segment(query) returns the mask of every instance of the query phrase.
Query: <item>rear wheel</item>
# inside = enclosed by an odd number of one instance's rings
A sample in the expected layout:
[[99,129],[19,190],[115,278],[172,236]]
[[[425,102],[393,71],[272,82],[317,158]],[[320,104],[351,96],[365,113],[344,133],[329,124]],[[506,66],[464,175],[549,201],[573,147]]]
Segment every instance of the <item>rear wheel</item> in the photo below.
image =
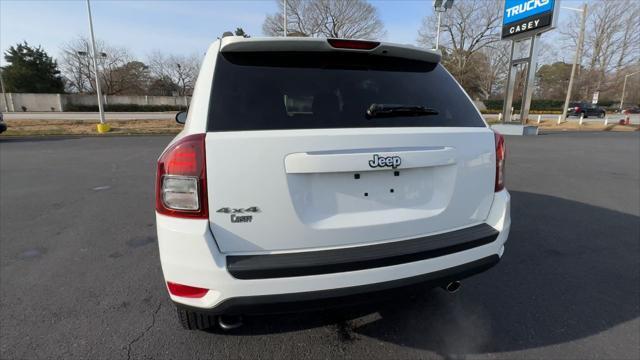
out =
[[588,118],[588,116],[586,112],[582,112],[581,115],[582,113],[583,118]]
[[600,112],[598,116],[600,118],[604,118],[605,116],[605,112]]
[[204,330],[212,328],[216,326],[216,316],[213,316],[182,309],[178,307],[177,312],[178,318],[183,328],[189,330]]

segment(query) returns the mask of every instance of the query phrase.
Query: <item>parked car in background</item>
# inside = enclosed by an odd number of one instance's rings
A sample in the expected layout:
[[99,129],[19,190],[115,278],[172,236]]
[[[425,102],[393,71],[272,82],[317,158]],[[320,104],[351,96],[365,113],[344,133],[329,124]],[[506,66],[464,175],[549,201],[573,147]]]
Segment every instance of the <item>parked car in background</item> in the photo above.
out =
[[630,114],[640,114],[640,107],[638,106],[632,106],[624,108],[621,113],[625,115]]
[[0,133],[2,133],[7,130],[7,126],[3,119],[3,115],[0,111]]
[[606,114],[605,109],[595,104],[587,102],[575,102],[570,104],[567,110],[567,116],[574,116],[578,117],[582,115],[585,119],[590,116],[595,116],[600,118],[604,118]]
[[230,36],[214,42],[204,58],[188,114],[179,113],[175,119],[186,127],[169,145],[158,160],[156,183],[156,220],[160,259],[168,293],[176,305],[180,322],[185,329],[202,329],[217,325],[226,330],[240,325],[240,315],[308,309],[380,298],[413,284],[424,283],[456,292],[462,279],[490,268],[502,257],[510,227],[510,196],[502,183],[506,152],[504,138],[491,130],[464,90],[440,63],[440,53],[411,46],[365,41],[292,37],[259,39]]

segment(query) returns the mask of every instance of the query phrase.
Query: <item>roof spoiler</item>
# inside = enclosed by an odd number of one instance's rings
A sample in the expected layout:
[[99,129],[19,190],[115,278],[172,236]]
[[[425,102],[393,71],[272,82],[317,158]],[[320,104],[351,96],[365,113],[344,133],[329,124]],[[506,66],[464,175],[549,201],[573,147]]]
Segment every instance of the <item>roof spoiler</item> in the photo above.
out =
[[432,63],[438,63],[441,58],[441,53],[437,51],[420,48],[410,45],[404,45],[389,43],[361,40],[294,37],[260,38],[245,38],[237,36],[229,36],[221,39],[220,52],[330,52],[334,51],[349,52],[369,53],[381,56],[386,56],[421,61]]

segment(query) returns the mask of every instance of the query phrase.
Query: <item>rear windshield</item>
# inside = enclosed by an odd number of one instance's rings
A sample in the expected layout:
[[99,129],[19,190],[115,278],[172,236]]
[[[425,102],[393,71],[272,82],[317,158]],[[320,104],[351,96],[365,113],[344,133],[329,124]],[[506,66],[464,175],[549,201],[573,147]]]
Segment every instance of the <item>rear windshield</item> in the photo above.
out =
[[[208,131],[232,131],[334,128],[413,127],[484,127],[485,124],[473,105],[452,77],[440,65],[395,58],[353,53],[276,53],[221,53],[216,64],[208,122]],[[435,110],[437,114],[416,116],[370,117],[366,112],[372,104],[388,104],[426,107]]]

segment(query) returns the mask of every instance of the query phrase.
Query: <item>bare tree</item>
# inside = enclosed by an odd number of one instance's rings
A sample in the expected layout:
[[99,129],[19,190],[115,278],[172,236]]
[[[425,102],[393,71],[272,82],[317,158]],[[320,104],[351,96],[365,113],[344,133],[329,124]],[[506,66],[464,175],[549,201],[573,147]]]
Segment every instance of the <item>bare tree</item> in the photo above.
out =
[[[622,27],[627,25],[621,22],[623,15],[626,10],[628,3],[620,1],[608,1],[607,4],[596,4],[591,16],[592,25],[589,30],[586,37],[585,46],[589,55],[589,70],[596,70],[596,88],[600,90],[601,84],[618,48],[621,44],[620,38]],[[598,5],[602,6],[598,10]]]
[[77,39],[63,45],[61,50],[62,54],[62,58],[60,62],[60,66],[62,73],[66,80],[67,91],[81,93],[90,92],[91,85],[88,77],[91,70],[90,54],[88,46],[85,47],[82,39]]
[[[73,91],[95,93],[95,77],[92,64],[90,47],[89,42],[86,38],[81,37],[67,43],[62,46],[62,53],[61,70],[67,81],[68,90]],[[97,53],[97,58],[101,84],[105,94],[114,94],[121,93],[132,84],[123,83],[123,73],[122,69],[134,60],[126,48],[111,46],[100,40],[96,41]]]
[[483,82],[484,91],[487,98],[496,97],[504,91],[504,87],[509,69],[510,57],[510,41],[499,41],[486,46],[480,51],[486,58],[486,71],[481,72],[481,78]]
[[627,0],[628,7],[623,16],[622,21],[624,24],[621,31],[620,42],[618,57],[616,64],[616,69],[619,70],[631,64],[636,63],[640,60],[640,32],[638,32],[638,28],[640,28],[640,6]]
[[[380,39],[385,33],[383,24],[378,15],[375,7],[364,0],[287,0],[287,28],[289,36],[344,38],[371,39]],[[263,32],[268,36],[283,36],[283,4],[282,0],[276,0],[279,8],[278,13],[266,17],[263,26]]]
[[200,57],[196,55],[182,56],[184,55],[166,55],[156,50],[148,56],[148,62],[150,71],[155,80],[161,82],[156,82],[157,85],[163,86],[162,92],[176,92],[176,94],[164,93],[161,95],[177,95],[182,96],[187,95],[191,95],[198,75],[200,63]]
[[[481,77],[477,72],[480,70],[476,61],[486,60],[486,56],[482,56],[482,51],[485,47],[494,44],[500,40],[501,5],[499,0],[467,0],[455,2],[450,10],[443,14],[442,21],[442,38],[441,43],[443,47],[443,63],[468,92],[472,93],[484,87],[478,82]],[[418,35],[418,43],[429,48],[435,43],[435,16],[425,17]]]
[[[640,24],[640,9],[635,0],[620,0],[616,1],[596,0],[589,4],[586,26],[584,51],[581,57],[581,63],[585,69],[580,74],[577,84],[578,96],[588,99],[593,91],[601,91],[601,98],[612,98],[617,91],[622,70],[640,59],[640,33],[636,32]],[[561,28],[563,43],[575,48],[581,14],[573,14],[568,26]]]

